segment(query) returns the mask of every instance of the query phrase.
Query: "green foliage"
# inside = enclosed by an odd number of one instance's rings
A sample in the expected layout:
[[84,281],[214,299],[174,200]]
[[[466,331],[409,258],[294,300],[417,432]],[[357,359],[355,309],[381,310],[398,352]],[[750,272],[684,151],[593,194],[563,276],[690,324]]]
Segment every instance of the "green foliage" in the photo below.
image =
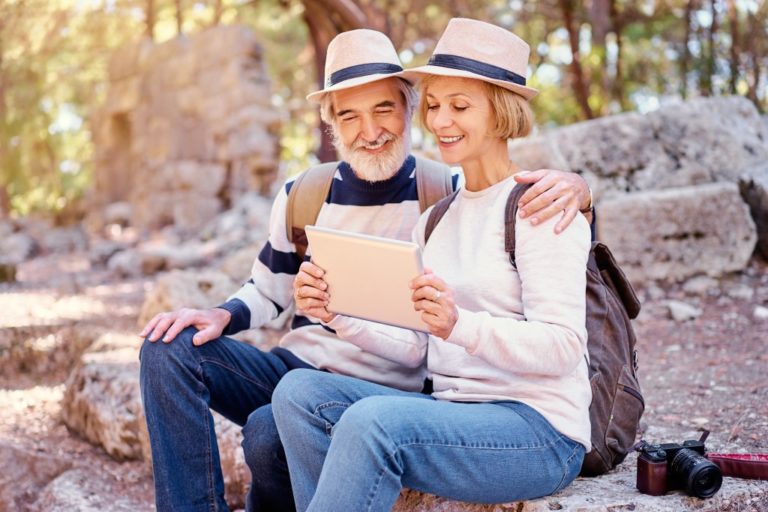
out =
[[[586,119],[585,106],[577,100],[569,39],[562,8],[573,4],[574,25],[579,40],[578,55],[586,88],[586,101],[593,116],[599,116],[629,110],[650,110],[669,97],[730,93],[731,88],[749,97],[764,112],[768,106],[768,1],[701,0],[690,10],[686,0],[580,2],[503,0],[353,0],[375,25],[390,33],[407,67],[425,63],[447,21],[454,16],[474,17],[504,26],[531,43],[530,84],[542,92],[533,104],[540,125],[562,125]],[[89,129],[89,117],[105,99],[108,56],[117,48],[147,35],[147,5],[155,4],[153,35],[158,43],[178,35],[176,0],[0,0],[0,193],[6,191],[17,214],[61,209],[87,191],[91,179],[93,150]],[[184,0],[181,14],[182,32],[193,34],[217,22],[250,25],[261,41],[273,88],[273,103],[284,112],[281,140],[281,159],[287,173],[293,174],[314,162],[312,151],[319,139],[317,109],[303,98],[317,86],[315,57],[305,21],[304,0]],[[594,10],[599,5],[615,7],[609,17],[596,16]],[[732,61],[733,45],[739,60]]]

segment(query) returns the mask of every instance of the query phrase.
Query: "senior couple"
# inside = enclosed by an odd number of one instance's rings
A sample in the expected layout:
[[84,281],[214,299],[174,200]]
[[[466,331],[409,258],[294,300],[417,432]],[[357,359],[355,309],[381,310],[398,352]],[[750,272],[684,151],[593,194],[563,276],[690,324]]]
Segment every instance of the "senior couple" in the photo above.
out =
[[[382,33],[358,29],[337,35],[328,48],[324,87],[307,98],[320,103],[321,116],[331,127],[340,160],[317,225],[418,242],[427,270],[411,282],[413,304],[431,330],[425,334],[330,313],[322,268],[301,260],[286,236],[286,202],[292,179],[278,192],[272,211],[269,237],[252,268],[251,278],[221,306],[206,310],[184,309],[157,315],[144,327],[141,357],[141,388],[151,443],[158,510],[227,511],[211,408],[243,427],[243,450],[253,478],[247,498],[247,510],[390,511],[403,486],[463,501],[498,503],[538,497],[556,492],[573,481],[590,446],[588,407],[591,399],[586,367],[585,270],[590,241],[590,224],[580,212],[590,212],[591,200],[587,185],[576,174],[547,170],[524,172],[508,155],[507,140],[528,135],[534,122],[528,102],[538,92],[524,84],[530,47],[510,31],[483,22],[457,18],[449,22],[427,65],[404,72],[391,42]],[[444,163],[463,169],[453,180],[457,195],[426,244],[424,234],[427,214],[420,215],[409,137],[413,111],[435,138]],[[261,326],[294,304],[296,309],[291,329],[269,353],[230,338],[226,335]],[[516,226],[516,265],[511,265],[504,246],[505,201],[518,183],[536,183],[522,198]]]

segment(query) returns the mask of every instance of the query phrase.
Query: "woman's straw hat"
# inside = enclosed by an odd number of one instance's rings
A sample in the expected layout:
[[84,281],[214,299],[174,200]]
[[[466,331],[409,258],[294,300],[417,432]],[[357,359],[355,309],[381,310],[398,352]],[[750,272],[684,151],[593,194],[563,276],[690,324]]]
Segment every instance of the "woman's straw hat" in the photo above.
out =
[[526,72],[530,50],[529,45],[516,35],[498,26],[475,20],[463,18],[452,18],[439,40],[431,57],[426,65],[405,71],[402,75],[414,82],[425,75],[436,75],[477,79],[491,83],[519,94],[529,100],[538,94],[538,90],[526,86]]

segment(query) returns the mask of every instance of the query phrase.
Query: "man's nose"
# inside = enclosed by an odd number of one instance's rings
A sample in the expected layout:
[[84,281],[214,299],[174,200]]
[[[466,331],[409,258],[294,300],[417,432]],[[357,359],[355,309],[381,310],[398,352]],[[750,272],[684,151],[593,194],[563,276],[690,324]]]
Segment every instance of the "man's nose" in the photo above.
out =
[[361,134],[365,141],[372,142],[378,139],[381,133],[382,129],[379,123],[372,117],[364,117],[363,120]]

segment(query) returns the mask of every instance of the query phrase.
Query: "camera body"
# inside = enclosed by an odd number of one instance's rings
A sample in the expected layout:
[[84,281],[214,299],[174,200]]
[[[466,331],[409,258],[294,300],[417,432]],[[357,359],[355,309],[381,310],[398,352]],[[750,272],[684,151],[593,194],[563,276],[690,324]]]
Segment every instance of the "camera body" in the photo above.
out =
[[703,498],[708,498],[712,496],[719,490],[722,483],[722,474],[719,467],[705,457],[706,449],[703,440],[687,440],[680,444],[676,443],[654,444],[644,444],[639,448],[640,454],[638,458],[637,477],[637,488],[642,493],[656,496],[662,495],[671,490],[682,489],[686,491],[688,495]]

